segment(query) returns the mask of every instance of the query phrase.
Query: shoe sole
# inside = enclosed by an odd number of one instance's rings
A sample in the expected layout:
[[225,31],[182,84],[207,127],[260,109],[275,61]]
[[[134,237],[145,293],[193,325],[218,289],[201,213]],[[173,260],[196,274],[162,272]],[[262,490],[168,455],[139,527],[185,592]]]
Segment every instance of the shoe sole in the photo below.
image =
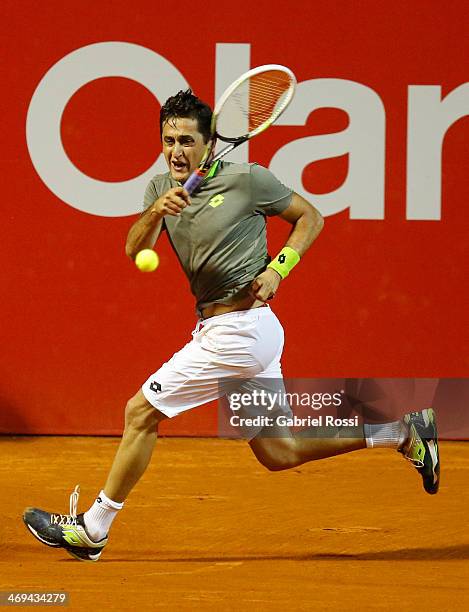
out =
[[[434,430],[434,437],[424,440],[424,443],[428,449],[432,461],[431,470],[431,477],[429,474],[429,479],[431,478],[429,485],[430,488],[426,488],[424,480],[424,488],[427,493],[431,494],[435,494],[438,492],[440,480],[440,475],[438,471],[437,475],[437,480],[435,484],[433,477],[437,465],[440,470],[439,452],[437,442],[438,438],[435,413],[434,413],[433,409],[426,409],[422,411],[423,418],[426,427],[432,426]],[[433,486],[436,489],[432,490]]]
[[74,558],[80,561],[93,563],[98,561],[101,555],[102,551],[101,551],[96,555],[90,555],[90,559],[86,559],[75,554],[72,549],[70,549],[58,543],[53,543],[48,541],[41,537],[35,529],[25,521],[24,516],[23,517],[23,521],[25,525],[30,532],[37,540],[46,545],[50,547],[57,548],[61,548]]
[[42,543],[48,546],[53,547],[61,547],[61,545],[56,543],[52,543],[42,538],[35,529],[28,524],[24,521],[27,528],[32,534],[32,535]]
[[[80,561],[87,563],[94,563],[98,561],[101,555],[101,553],[100,553],[96,555],[89,556],[91,557],[87,559],[86,559],[75,554],[71,549],[65,548],[64,549],[65,551],[74,558]],[[91,558],[92,557],[97,557],[95,558]]]

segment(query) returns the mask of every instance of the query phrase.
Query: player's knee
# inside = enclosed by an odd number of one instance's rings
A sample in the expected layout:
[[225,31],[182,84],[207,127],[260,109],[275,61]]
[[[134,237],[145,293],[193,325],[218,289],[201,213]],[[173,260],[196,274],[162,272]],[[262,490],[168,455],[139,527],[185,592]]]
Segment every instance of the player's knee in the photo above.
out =
[[270,471],[275,472],[290,469],[300,464],[301,460],[297,452],[295,444],[285,440],[277,444],[273,444],[271,439],[271,443],[253,449],[259,462]]
[[141,396],[138,394],[127,402],[125,410],[125,428],[127,429],[131,428],[135,430],[142,431],[154,430],[157,427],[158,423],[166,417],[145,400],[142,400]]
[[287,470],[292,468],[298,465],[298,461],[296,456],[289,456],[283,455],[279,457],[269,457],[261,462],[268,470],[273,472]]
[[271,457],[267,457],[259,458],[258,459],[263,466],[272,472],[280,471],[288,469],[283,461],[279,461],[275,458]]

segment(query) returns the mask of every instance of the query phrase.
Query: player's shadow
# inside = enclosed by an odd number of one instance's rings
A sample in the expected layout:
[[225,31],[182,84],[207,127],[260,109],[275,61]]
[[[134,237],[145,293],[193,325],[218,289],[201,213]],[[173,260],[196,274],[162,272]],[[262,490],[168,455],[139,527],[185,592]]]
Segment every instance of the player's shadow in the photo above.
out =
[[439,547],[431,547],[403,548],[394,550],[380,551],[337,553],[331,552],[288,554],[243,555],[198,557],[185,556],[175,557],[140,556],[132,559],[130,550],[128,558],[102,558],[99,563],[111,563],[120,562],[124,563],[133,562],[178,563],[221,563],[259,561],[316,561],[336,559],[341,559],[361,561],[386,561],[457,560],[469,560],[469,543]]

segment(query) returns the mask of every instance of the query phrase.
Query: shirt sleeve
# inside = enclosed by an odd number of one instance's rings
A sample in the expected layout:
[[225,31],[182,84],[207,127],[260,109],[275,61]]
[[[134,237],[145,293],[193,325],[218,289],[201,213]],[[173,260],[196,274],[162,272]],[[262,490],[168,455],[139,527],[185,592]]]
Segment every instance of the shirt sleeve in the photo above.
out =
[[256,210],[267,216],[277,215],[283,212],[289,205],[293,194],[293,190],[282,183],[267,169],[257,164],[252,164],[250,170],[252,195],[254,204]]
[[147,186],[145,192],[144,197],[143,208],[142,212],[151,206],[152,206],[158,197],[158,193],[157,192],[155,183],[153,179],[152,179]]
[[[154,179],[152,179],[147,186],[145,191],[144,198],[143,206],[142,210],[141,215],[154,203],[159,196]],[[166,231],[166,226],[165,220],[163,217],[163,221],[161,231]]]

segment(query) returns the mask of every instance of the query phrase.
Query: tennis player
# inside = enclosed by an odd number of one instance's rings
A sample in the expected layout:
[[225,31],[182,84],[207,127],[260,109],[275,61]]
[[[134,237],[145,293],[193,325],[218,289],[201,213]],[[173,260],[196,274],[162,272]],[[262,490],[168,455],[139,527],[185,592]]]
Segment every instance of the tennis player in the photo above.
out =
[[[296,266],[323,228],[323,219],[315,207],[282,183],[268,170],[257,164],[218,162],[211,170],[199,189],[190,197],[183,184],[200,162],[210,135],[211,108],[187,90],[169,98],[161,109],[160,124],[163,150],[169,171],[152,179],[145,192],[143,213],[130,229],[126,244],[126,254],[133,259],[141,249],[153,247],[162,231],[166,231],[195,296],[199,319],[191,340],[156,371],[127,403],[123,436],[104,487],[89,510],[77,516],[78,486],[70,497],[70,514],[51,513],[35,508],[26,508],[23,519],[30,532],[44,544],[62,548],[80,560],[97,561],[108,541],[108,533],[125,500],[148,466],[155,445],[159,423],[219,397],[222,393],[221,380],[249,380],[259,385],[282,380],[281,359],[284,335],[282,326],[269,305],[288,274],[302,273]],[[311,461],[364,448],[387,447],[400,451],[420,472],[426,492],[437,493],[439,481],[439,463],[435,418],[431,409],[405,414],[402,420],[383,424],[339,428],[330,435],[318,433],[295,435],[285,426],[277,425],[251,428],[246,435],[257,460],[270,470],[284,470]],[[288,240],[278,255],[271,260],[266,247],[266,217],[275,215],[284,220],[291,228]],[[269,416],[291,414],[290,407],[278,404]]]

